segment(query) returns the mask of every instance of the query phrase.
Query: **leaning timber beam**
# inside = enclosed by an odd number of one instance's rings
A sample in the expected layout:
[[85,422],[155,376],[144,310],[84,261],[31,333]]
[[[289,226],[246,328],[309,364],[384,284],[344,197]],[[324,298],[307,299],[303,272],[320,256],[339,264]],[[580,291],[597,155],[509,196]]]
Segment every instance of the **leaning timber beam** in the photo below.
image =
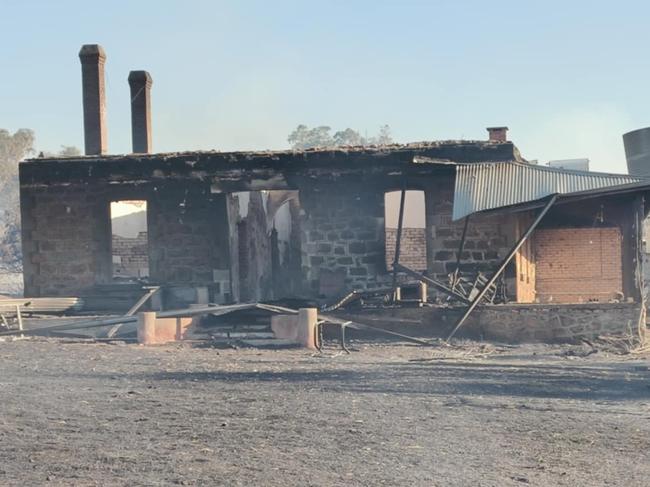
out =
[[465,322],[468,317],[480,302],[486,293],[503,272],[508,264],[535,229],[548,211],[558,198],[558,194],[553,194],[536,218],[531,224],[526,231],[512,248],[499,267],[488,281],[483,288],[475,297],[471,302],[465,312],[460,318],[452,331],[446,340],[448,342],[456,333]]

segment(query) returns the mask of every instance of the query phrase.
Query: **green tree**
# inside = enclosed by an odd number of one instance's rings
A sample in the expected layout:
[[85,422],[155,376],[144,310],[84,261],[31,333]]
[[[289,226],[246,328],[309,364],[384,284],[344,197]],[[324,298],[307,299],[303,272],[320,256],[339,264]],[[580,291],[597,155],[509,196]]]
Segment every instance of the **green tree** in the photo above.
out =
[[377,135],[372,137],[364,137],[357,131],[350,128],[330,134],[331,128],[328,126],[321,126],[310,128],[301,124],[288,136],[288,141],[293,150],[301,150],[313,148],[328,148],[344,146],[386,145],[394,143],[391,134],[389,125],[381,126]]
[[[34,132],[29,129],[19,129],[13,134],[4,129],[0,129],[0,269],[19,271],[22,265],[21,242],[18,170],[19,162],[34,153]],[[71,157],[80,155],[80,150],[73,146],[62,145],[60,150],[55,154],[47,153],[47,157]]]
[[291,145],[293,149],[300,150],[319,147],[329,147],[333,146],[333,139],[329,132],[332,129],[328,126],[321,126],[310,129],[305,125],[299,125],[288,137],[288,141]]
[[80,149],[74,146],[70,146],[62,145],[62,149],[58,152],[58,156],[63,157],[75,157],[81,155],[81,153]]
[[350,128],[345,129],[345,130],[337,132],[333,135],[334,146],[359,146],[368,145],[368,141],[356,131]]
[[33,152],[34,134],[32,130],[26,129],[19,129],[13,135],[5,129],[0,129],[0,208],[0,267],[14,271],[20,270],[22,258],[20,247],[20,222],[18,176],[18,163]]
[[0,129],[0,184],[3,185],[18,173],[18,163],[30,154],[33,153],[34,135],[33,131],[29,129],[19,129],[13,135],[8,131],[4,129]]

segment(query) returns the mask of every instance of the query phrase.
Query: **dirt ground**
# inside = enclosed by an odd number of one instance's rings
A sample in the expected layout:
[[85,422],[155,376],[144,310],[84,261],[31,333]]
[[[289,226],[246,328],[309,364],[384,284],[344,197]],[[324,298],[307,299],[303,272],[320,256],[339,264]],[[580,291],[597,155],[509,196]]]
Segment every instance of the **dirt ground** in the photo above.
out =
[[373,486],[506,486],[510,485],[567,486],[644,486],[650,483],[650,364],[647,358],[596,353],[581,358],[581,351],[565,347],[533,346],[501,349],[469,343],[460,348],[428,348],[395,343],[355,343],[359,351],[344,356],[332,348],[322,356],[302,350],[215,349],[173,345],[145,348],[136,345],[76,343],[70,340],[40,339],[1,342],[0,485],[109,485]]

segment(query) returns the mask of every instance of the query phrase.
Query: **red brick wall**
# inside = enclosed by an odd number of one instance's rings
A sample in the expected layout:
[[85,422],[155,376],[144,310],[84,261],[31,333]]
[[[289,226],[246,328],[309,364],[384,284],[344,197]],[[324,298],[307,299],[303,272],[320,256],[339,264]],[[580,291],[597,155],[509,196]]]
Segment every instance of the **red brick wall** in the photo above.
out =
[[573,303],[596,301],[607,302],[616,297],[617,293],[622,293],[622,261],[621,234],[619,228],[569,228],[565,229],[545,229],[537,230],[534,235],[534,246],[536,266],[536,297],[539,302]]
[[[423,272],[427,269],[426,242],[425,235],[425,228],[403,228],[401,242],[399,263],[412,269]],[[394,259],[397,229],[392,228],[386,228],[386,261],[388,270],[392,270],[392,263]]]

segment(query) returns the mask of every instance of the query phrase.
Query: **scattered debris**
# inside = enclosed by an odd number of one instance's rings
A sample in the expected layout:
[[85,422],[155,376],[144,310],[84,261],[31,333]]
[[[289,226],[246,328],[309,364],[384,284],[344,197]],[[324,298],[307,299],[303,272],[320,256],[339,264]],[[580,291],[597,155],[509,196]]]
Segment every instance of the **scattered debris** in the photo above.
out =
[[650,354],[650,341],[646,340],[641,343],[636,335],[629,334],[627,335],[599,335],[596,339],[590,340],[583,339],[582,341],[592,347],[594,352],[599,351],[607,352],[622,355],[641,355]]

